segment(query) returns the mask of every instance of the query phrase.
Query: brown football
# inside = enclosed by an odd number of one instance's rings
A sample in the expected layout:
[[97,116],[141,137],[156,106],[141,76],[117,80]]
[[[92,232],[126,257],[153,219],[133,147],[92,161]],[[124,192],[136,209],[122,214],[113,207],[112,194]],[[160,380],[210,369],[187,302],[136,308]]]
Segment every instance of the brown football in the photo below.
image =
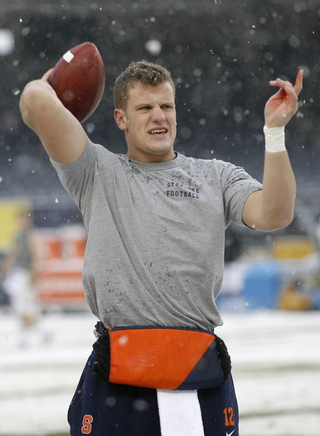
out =
[[101,56],[96,46],[90,42],[85,42],[72,48],[61,57],[55,66],[48,81],[55,91],[58,97],[64,105],[81,123],[88,119],[98,106],[103,96],[105,85],[105,67]]

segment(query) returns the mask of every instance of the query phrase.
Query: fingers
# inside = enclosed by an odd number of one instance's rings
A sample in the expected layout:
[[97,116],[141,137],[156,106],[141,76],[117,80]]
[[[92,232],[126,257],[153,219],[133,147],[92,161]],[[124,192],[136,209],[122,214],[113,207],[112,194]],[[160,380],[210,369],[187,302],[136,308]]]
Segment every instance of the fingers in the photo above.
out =
[[293,86],[289,81],[285,81],[279,78],[275,79],[277,80],[273,80],[269,82],[270,85],[275,87],[284,88],[293,88]]
[[302,89],[303,77],[303,71],[301,68],[298,73],[296,79],[294,87],[289,81],[285,81],[279,78],[275,80],[270,81],[269,83],[271,86],[278,87],[285,90],[290,93],[291,93],[293,89],[297,97],[299,95]]
[[298,96],[302,90],[303,70],[300,70],[297,75],[294,85],[288,81],[278,78],[269,82],[271,86],[279,88],[277,92],[269,99],[265,107],[265,115],[266,125],[271,126],[279,126],[286,125],[298,109]]
[[42,77],[42,81],[43,80],[47,82],[49,82],[50,77],[53,70],[53,68],[49,69]]
[[301,69],[298,73],[296,79],[295,85],[294,88],[297,96],[299,95],[303,87],[303,75],[304,71]]

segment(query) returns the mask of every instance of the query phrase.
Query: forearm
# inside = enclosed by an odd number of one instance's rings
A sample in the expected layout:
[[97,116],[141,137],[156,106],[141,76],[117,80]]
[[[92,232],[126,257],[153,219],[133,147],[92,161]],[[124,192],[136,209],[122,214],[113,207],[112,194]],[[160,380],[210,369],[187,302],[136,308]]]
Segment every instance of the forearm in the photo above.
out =
[[265,230],[273,230],[287,226],[293,220],[296,191],[296,184],[294,175],[292,169],[287,151],[272,153],[265,151],[265,158],[263,184],[260,201],[261,215],[264,219]]
[[294,213],[294,209],[296,190],[296,184],[288,154],[285,148],[284,133],[284,128],[280,131],[277,129],[276,131],[272,130],[266,137],[266,145],[264,169],[263,184],[263,189],[252,194],[247,200],[244,208],[243,217],[244,222],[250,227],[265,231],[270,231],[285,227],[292,221]]
[[86,134],[78,120],[66,109],[56,95],[56,93],[45,79],[33,81],[26,85],[20,100],[20,108],[23,120],[30,128],[36,132],[47,152],[54,159],[60,162],[72,162],[78,159],[82,155],[86,142]]

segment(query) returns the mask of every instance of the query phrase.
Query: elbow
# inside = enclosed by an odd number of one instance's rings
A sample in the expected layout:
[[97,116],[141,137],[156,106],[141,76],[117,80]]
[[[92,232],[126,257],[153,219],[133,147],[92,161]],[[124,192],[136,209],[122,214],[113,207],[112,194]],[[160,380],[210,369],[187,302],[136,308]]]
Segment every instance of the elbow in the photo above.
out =
[[266,220],[266,226],[261,230],[268,231],[272,231],[279,230],[285,228],[290,225],[294,217],[294,213],[293,211],[291,212],[283,213],[279,213],[274,215],[268,220]]
[[285,216],[280,219],[279,220],[277,224],[277,228],[275,229],[281,229],[285,228],[290,225],[293,219],[293,214],[291,215]]
[[30,128],[30,111],[29,111],[27,102],[26,102],[24,97],[23,94],[20,100],[19,107],[22,118],[22,119],[26,125],[28,125]]
[[37,90],[32,87],[32,83],[31,83],[26,86],[20,98],[19,107],[23,121],[30,127],[32,128],[32,122],[37,105],[38,95],[36,94],[38,94]]
[[31,128],[34,130],[35,128],[35,124],[38,118],[42,114],[46,111],[50,101],[49,97],[51,92],[53,91],[51,87],[48,89],[45,88],[50,86],[46,83],[41,81],[34,81],[29,83],[28,83],[22,93],[19,104],[19,107],[23,121]]

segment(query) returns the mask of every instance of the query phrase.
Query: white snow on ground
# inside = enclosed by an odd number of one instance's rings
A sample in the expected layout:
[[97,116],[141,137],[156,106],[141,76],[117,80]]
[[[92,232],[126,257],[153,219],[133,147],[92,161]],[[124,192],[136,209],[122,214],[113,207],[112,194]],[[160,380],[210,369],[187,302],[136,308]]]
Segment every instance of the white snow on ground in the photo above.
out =
[[[267,311],[265,312],[231,313],[223,314],[225,325],[216,331],[227,343],[233,362],[233,374],[238,397],[241,418],[240,431],[241,436],[299,436],[320,435],[320,312],[295,312]],[[2,313],[0,319],[0,435],[44,435],[50,433],[68,431],[66,416],[68,407],[82,370],[95,339],[92,332],[96,319],[90,314],[86,312],[73,314],[54,314],[46,315],[43,321],[43,327],[52,334],[52,341],[41,345],[35,336],[30,346],[24,349],[17,347],[18,331],[16,321],[10,314]]]

